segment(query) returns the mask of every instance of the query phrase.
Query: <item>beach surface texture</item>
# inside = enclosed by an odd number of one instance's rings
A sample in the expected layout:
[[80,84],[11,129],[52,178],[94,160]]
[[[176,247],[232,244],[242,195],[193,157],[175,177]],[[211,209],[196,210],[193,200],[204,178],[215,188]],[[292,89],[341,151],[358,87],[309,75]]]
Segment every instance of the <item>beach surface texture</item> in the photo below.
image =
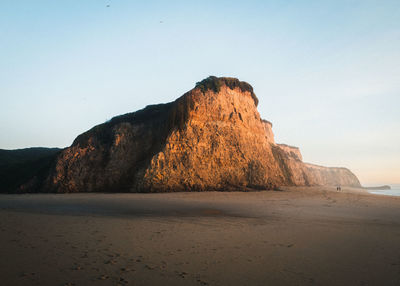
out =
[[338,193],[334,187],[286,187],[278,191],[135,194],[32,194],[0,196],[0,263],[1,285],[255,285],[400,285],[400,198],[369,194],[363,190],[352,188],[344,188]]

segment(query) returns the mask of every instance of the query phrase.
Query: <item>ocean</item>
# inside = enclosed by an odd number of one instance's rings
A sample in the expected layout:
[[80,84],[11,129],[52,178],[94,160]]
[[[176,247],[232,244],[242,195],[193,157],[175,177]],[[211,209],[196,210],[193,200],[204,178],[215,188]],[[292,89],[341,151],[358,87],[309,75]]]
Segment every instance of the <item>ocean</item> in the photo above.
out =
[[390,185],[391,189],[389,190],[368,190],[369,193],[382,195],[399,196],[400,196],[400,185]]

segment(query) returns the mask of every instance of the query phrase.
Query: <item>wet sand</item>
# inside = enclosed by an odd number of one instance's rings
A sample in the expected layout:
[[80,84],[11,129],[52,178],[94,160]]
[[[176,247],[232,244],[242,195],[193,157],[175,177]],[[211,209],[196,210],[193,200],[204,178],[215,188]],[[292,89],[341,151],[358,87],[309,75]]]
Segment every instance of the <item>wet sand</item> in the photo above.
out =
[[245,193],[216,193],[120,194],[70,194],[0,195],[0,285],[400,285],[400,197],[389,197],[369,194],[361,190],[345,188],[340,193],[334,188],[285,188],[281,191],[272,191]]

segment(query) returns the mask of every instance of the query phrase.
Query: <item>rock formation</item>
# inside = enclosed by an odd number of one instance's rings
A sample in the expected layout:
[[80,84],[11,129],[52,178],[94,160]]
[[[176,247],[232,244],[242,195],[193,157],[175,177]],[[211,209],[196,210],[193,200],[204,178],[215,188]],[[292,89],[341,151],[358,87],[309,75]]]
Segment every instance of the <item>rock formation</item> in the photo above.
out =
[[369,190],[391,190],[391,186],[387,185],[382,185],[382,186],[366,187],[364,187],[364,189]]
[[40,185],[41,191],[50,192],[150,192],[271,189],[281,185],[343,185],[360,186],[359,181],[349,170],[342,168],[327,168],[303,163],[301,154],[298,148],[275,143],[271,123],[261,119],[257,109],[258,100],[249,84],[233,78],[222,78],[210,77],[196,84],[196,87],[171,103],[148,106],[142,110],[115,117],[106,123],[101,124],[78,136],[71,146],[59,152],[48,172],[47,176]]
[[48,171],[51,165],[60,149],[56,148],[25,148],[27,149],[5,150],[0,149],[0,192],[8,193],[13,192],[36,192],[40,190],[44,179],[48,175]]
[[347,169],[322,169],[302,163],[300,151],[296,148],[275,144],[272,131],[272,124],[260,118],[257,108],[258,100],[249,84],[236,79],[211,77],[195,85],[197,86],[172,103],[149,106],[142,110],[116,117],[108,122],[97,126],[78,137],[71,146],[60,153],[47,179],[45,186],[46,190],[63,192],[96,191],[115,191],[148,192],[181,191],[268,189],[281,185],[303,185],[324,184],[359,185],[357,178]]
[[285,171],[286,184],[291,185],[305,186],[320,185],[361,187],[360,183],[356,176],[349,170],[345,168],[331,167],[325,167],[302,162],[302,157],[299,148],[282,144],[277,144],[272,147],[276,157],[281,159],[281,163],[280,167]]

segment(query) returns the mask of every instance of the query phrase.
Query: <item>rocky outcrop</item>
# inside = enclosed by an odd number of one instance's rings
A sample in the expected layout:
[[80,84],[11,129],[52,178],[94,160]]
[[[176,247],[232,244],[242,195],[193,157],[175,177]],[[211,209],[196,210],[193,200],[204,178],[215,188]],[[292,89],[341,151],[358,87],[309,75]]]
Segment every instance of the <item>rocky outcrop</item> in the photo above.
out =
[[258,101],[249,84],[230,78],[209,78],[181,97],[174,102],[162,105],[150,106],[140,111],[114,118],[110,121],[95,127],[77,138],[70,148],[65,149],[58,157],[55,166],[47,180],[46,190],[65,192],[94,191],[123,191],[152,192],[193,190],[200,191],[209,190],[268,189],[285,183],[283,174],[273,155],[264,125],[256,108]]
[[196,87],[171,103],[149,106],[136,112],[118,116],[78,136],[71,146],[59,152],[48,171],[45,179],[40,183],[41,191],[52,192],[155,192],[178,191],[235,190],[270,189],[282,185],[317,185],[328,184],[355,185],[359,184],[357,179],[349,170],[340,168],[336,170],[304,164],[298,148],[275,143],[271,122],[261,119],[257,109],[258,100],[249,84],[233,78],[222,78],[210,77],[198,83]]
[[271,143],[275,143],[274,136],[272,129],[272,123],[270,121],[263,119],[262,118],[262,122],[264,127],[264,131],[266,136],[266,140]]
[[307,178],[308,184],[313,185],[337,185],[342,186],[361,187],[360,183],[356,176],[347,168],[335,167],[325,167],[307,163],[305,163],[305,173]]
[[36,192],[40,190],[44,179],[48,174],[48,171],[55,158],[60,151],[58,148],[26,148],[28,149],[4,150],[0,149],[0,193],[31,192]]
[[366,187],[364,187],[364,189],[369,190],[391,190],[391,186],[387,185],[382,185],[382,186]]
[[302,156],[299,148],[297,147],[284,144],[277,144],[284,152],[288,154],[288,156],[293,157],[293,158],[301,161],[302,160]]
[[276,158],[279,158],[280,167],[284,172],[286,184],[290,185],[305,186],[323,185],[338,186],[342,186],[361,187],[360,183],[357,177],[347,168],[329,167],[325,167],[302,162],[302,156],[299,148],[283,144],[277,144],[273,147],[273,151]]

